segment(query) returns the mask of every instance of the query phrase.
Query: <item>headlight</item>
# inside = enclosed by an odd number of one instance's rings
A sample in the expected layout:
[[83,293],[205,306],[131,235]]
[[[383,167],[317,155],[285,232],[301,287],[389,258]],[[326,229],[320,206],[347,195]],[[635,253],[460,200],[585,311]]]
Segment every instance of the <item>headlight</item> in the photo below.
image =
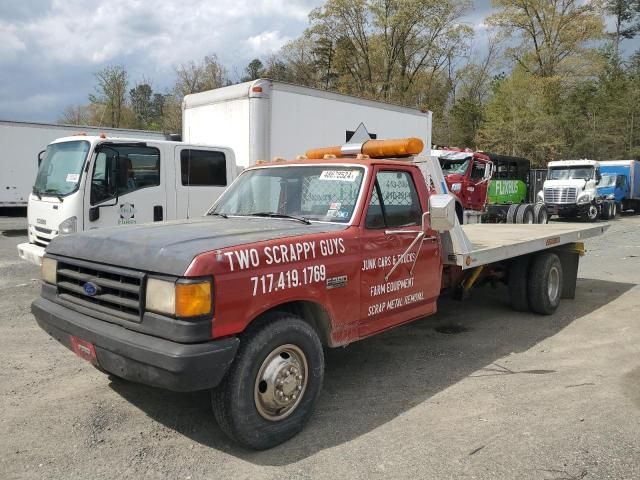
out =
[[578,196],[577,201],[578,204],[585,204],[590,202],[589,194],[585,192]]
[[192,317],[211,313],[211,281],[197,281],[181,280],[175,282],[152,278],[147,281],[146,294],[146,309],[158,313],[172,315],[179,317]]
[[59,234],[64,235],[74,233],[77,231],[77,216],[73,216],[68,218],[62,222],[59,226]]
[[540,190],[537,194],[537,198],[540,202],[544,202],[544,195],[542,190]]
[[454,192],[462,190],[461,189],[461,183],[453,183],[451,187],[451,191],[455,191]]
[[46,256],[42,258],[41,269],[41,277],[44,282],[56,285],[57,281],[57,261],[54,259]]
[[606,197],[606,199],[610,200],[614,200],[615,199],[615,195],[613,194],[608,194]]

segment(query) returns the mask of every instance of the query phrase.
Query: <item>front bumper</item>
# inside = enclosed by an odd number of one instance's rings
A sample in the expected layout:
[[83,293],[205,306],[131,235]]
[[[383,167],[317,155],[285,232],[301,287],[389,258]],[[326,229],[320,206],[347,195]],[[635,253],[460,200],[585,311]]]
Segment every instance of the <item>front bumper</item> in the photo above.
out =
[[35,244],[29,243],[22,243],[17,246],[19,257],[35,265],[40,266],[41,264],[45,249],[44,247]]
[[215,387],[222,379],[234,359],[240,340],[234,337],[193,344],[183,344],[129,330],[121,326],[113,324],[82,314],[43,298],[38,298],[32,304],[31,309],[40,327],[65,346],[71,350],[71,335],[94,344],[98,365],[103,370],[131,381],[175,391],[194,391]]
[[556,215],[572,216],[576,217],[581,216],[585,216],[588,212],[591,203],[578,205],[576,204],[545,204],[549,214]]

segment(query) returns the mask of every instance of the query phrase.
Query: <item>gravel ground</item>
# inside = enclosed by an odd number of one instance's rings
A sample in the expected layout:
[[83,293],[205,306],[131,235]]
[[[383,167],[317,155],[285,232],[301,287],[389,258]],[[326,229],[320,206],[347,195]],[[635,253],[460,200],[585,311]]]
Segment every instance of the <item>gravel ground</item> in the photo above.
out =
[[17,259],[16,245],[26,239],[26,219],[0,216],[0,420],[0,479],[122,478],[219,479],[403,478],[640,479],[640,264],[640,216],[626,216],[616,221],[605,235],[587,242],[588,255],[582,259],[576,300],[564,302],[554,316],[544,317],[510,311],[504,288],[479,288],[465,304],[443,300],[438,314],[342,349],[328,351],[325,385],[316,412],[306,429],[291,441],[268,451],[254,452],[238,448],[222,434],[210,414],[208,393],[177,394],[109,378],[74,356],[37,327],[29,309],[31,301],[39,294],[38,269]]

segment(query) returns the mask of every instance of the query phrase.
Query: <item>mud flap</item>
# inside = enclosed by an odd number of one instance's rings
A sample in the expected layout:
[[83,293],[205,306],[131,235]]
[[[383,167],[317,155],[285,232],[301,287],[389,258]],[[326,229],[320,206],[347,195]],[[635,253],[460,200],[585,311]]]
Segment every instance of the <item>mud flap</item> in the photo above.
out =
[[585,251],[583,242],[576,242],[578,243],[569,244],[555,249],[554,252],[559,256],[563,271],[563,285],[561,299],[575,299],[575,294],[578,268],[579,264],[579,258],[584,255]]

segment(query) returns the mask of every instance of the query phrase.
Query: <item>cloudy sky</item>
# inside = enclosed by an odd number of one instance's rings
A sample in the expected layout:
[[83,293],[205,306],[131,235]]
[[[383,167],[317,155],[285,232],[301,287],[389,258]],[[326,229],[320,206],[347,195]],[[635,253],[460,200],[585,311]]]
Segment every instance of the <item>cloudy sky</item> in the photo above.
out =
[[[152,80],[154,89],[164,91],[173,84],[175,66],[190,60],[200,60],[204,55],[215,52],[233,77],[240,75],[249,60],[277,51],[285,42],[300,35],[307,25],[307,17],[312,8],[321,4],[321,0],[23,0],[0,0],[0,119],[51,122],[57,119],[66,105],[86,103],[94,84],[93,73],[110,64],[120,64],[126,67],[133,82],[145,77]],[[464,20],[477,29],[480,44],[483,36],[482,19],[491,11],[490,0],[475,0],[475,7]]]

